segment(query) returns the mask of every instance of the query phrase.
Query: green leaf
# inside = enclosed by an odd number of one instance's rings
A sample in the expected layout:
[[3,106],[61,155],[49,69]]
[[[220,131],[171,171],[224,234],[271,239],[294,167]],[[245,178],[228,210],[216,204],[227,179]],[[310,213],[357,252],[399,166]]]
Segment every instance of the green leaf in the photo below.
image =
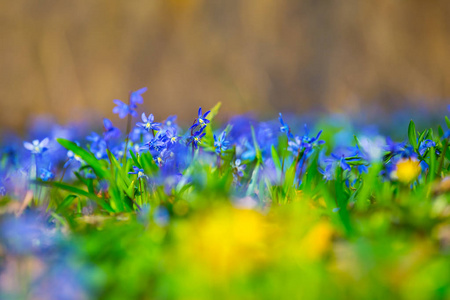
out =
[[120,177],[128,188],[131,182],[130,178],[124,174],[122,166],[121,167],[119,163],[113,154],[107,149],[108,155],[109,156],[113,166],[116,168]]
[[412,145],[415,150],[417,150],[417,136],[414,122],[411,120],[409,124],[408,131],[408,136],[410,144]]
[[425,136],[426,138],[430,130],[428,129],[424,131],[420,134],[419,139],[417,144],[420,145],[425,138]]
[[83,159],[88,165],[90,165],[98,177],[103,178],[108,178],[111,176],[108,172],[101,164],[93,154],[75,144],[75,143],[65,139],[59,138],[57,140],[59,144],[60,144],[65,148],[72,151],[75,155],[77,155]]
[[101,198],[96,195],[70,185],[64,183],[56,182],[51,182],[35,181],[35,183],[40,185],[45,186],[61,189],[75,194],[78,195],[86,197],[97,202],[98,205],[107,211],[112,213],[114,211],[111,207],[106,201],[105,203],[105,199]]
[[272,159],[274,163],[276,169],[276,173],[277,179],[279,179],[281,182],[282,170],[282,165],[279,157],[274,145],[272,145],[271,150]]
[[435,178],[437,166],[437,160],[435,147],[431,147],[430,150],[430,161],[429,168],[430,166],[429,175],[429,182],[432,182]]
[[75,199],[79,196],[75,195],[74,195],[70,194],[72,195],[68,195],[58,206],[55,211],[57,213],[59,213],[70,205],[73,201]]
[[152,155],[148,152],[147,153],[143,153],[139,156],[138,161],[139,159],[140,164],[144,170],[147,176],[157,171],[159,168],[157,164],[155,162]]
[[450,129],[450,121],[448,117],[446,115],[445,117],[445,121],[448,128]]
[[253,141],[255,150],[256,156],[258,162],[261,163],[263,162],[262,157],[262,153],[257,141],[255,132],[253,126],[251,126],[251,129]]
[[220,102],[219,102],[210,110],[210,112],[206,118],[207,119],[211,121],[218,113],[221,107],[222,103]]
[[444,134],[444,132],[441,126],[439,124],[438,126],[438,132],[439,138],[442,138]]
[[260,168],[260,164],[257,163],[252,173],[251,180],[246,193],[246,196],[249,196],[255,192],[255,189],[258,182],[258,176]]
[[281,162],[277,152],[274,145],[272,145],[271,150],[272,159],[274,163],[277,170],[281,172]]
[[129,149],[129,151],[131,155],[133,161],[136,167],[140,168],[141,170],[142,168],[142,167],[137,158],[135,154],[132,150],[133,149]]

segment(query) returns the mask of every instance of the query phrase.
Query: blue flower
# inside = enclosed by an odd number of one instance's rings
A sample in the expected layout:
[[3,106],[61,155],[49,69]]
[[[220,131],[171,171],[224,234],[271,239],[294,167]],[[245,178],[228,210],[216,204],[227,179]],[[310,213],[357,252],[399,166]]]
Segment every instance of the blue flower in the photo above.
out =
[[[309,154],[313,148],[314,147],[318,145],[320,145],[324,143],[324,141],[319,140],[319,138],[322,132],[322,131],[323,130],[319,131],[316,137],[309,137],[307,133],[303,136],[301,137],[299,136],[291,137],[288,142],[288,150],[294,153],[299,153],[303,151],[306,153],[304,154]],[[305,124],[305,128],[306,132],[307,132],[306,126]]]
[[164,122],[164,126],[171,128],[173,127],[174,129],[176,126],[176,122],[177,116],[175,115],[171,116],[169,116]]
[[91,132],[91,134],[90,135],[86,137],[86,140],[92,143],[96,143],[100,141],[101,139],[100,135],[99,135],[95,132]]
[[287,138],[291,138],[293,137],[291,133],[291,131],[289,127],[284,121],[282,117],[282,115],[283,114],[279,113],[279,120],[281,124],[280,131],[284,133],[289,137]]
[[336,164],[340,166],[344,171],[346,170],[350,171],[351,169],[350,165],[346,161],[350,161],[358,159],[359,158],[346,158],[345,154],[338,155],[334,153],[332,153],[330,158],[328,158],[324,159],[324,161],[327,165],[325,172],[321,171],[325,178],[325,174],[328,178],[330,176],[329,172],[334,169],[334,167]]
[[166,141],[171,145],[175,144],[179,141],[180,137],[176,135],[176,133],[174,129],[168,129],[165,134],[168,140]]
[[192,143],[196,149],[198,148],[198,144],[201,143],[201,140],[205,135],[207,133],[203,132],[203,131],[205,127],[201,127],[201,129],[195,132],[192,136],[188,138],[188,145]]
[[145,87],[133,92],[131,92],[130,97],[130,104],[132,105],[141,104],[143,103],[143,99],[141,95],[145,92],[147,91],[147,87]]
[[138,179],[146,177],[147,179],[148,177],[149,176],[145,175],[144,170],[139,168],[135,166],[134,166],[132,167],[134,171],[132,172],[127,173],[129,174],[133,174],[137,175],[137,177]]
[[75,155],[73,151],[69,150],[67,153],[68,160],[67,161],[64,165],[64,169],[65,168],[70,164],[75,161],[81,164],[83,162],[80,156],[76,155]]
[[419,147],[419,154],[423,156],[428,149],[436,146],[436,143],[433,141],[429,139],[425,139],[427,140],[422,141],[421,145]]
[[136,111],[137,105],[133,104],[128,105],[123,102],[119,100],[116,99],[112,101],[117,105],[117,106],[113,108],[113,113],[119,114],[120,119],[121,118],[124,118],[129,114],[133,116],[133,117],[137,117],[137,113]]
[[226,134],[227,134],[226,131],[223,131],[221,135],[218,138],[215,134],[213,135],[214,139],[214,144],[216,153],[219,154],[223,151],[227,150],[230,143],[229,141],[225,140]]
[[252,161],[255,159],[256,155],[256,151],[253,144],[249,142],[247,138],[245,137],[241,137],[236,145],[236,154],[244,160],[248,160]]
[[54,178],[54,174],[50,171],[50,166],[49,169],[41,168],[40,178],[44,181],[48,181],[53,179]]
[[143,122],[136,123],[138,124],[136,125],[148,131],[149,132],[152,130],[159,130],[160,123],[152,122],[154,121],[154,117],[153,114],[150,114],[147,118],[144,112],[141,117]]
[[211,122],[207,119],[206,118],[210,111],[208,111],[202,115],[202,108],[200,107],[198,111],[198,116],[194,123],[190,128],[191,129],[193,129],[199,126],[202,128],[206,126],[206,125]]
[[26,142],[23,143],[24,147],[28,150],[29,150],[34,154],[41,154],[48,150],[47,146],[49,142],[49,140],[50,139],[46,138],[41,141],[37,140],[33,140],[32,143]]
[[149,142],[145,143],[144,146],[141,147],[141,150],[149,150],[158,152],[162,150],[165,146],[165,139],[166,139],[165,135],[161,134],[158,134],[155,138],[151,138]]
[[58,235],[57,231],[53,231],[49,227],[46,219],[43,215],[39,215],[31,211],[26,213],[18,218],[13,216],[7,216],[1,220],[0,227],[0,242],[8,252],[21,255],[38,254],[44,254],[53,249],[57,241]]
[[120,136],[120,131],[118,128],[114,127],[112,122],[108,119],[106,118],[105,117],[103,121],[104,125],[104,139],[107,141],[111,139],[116,138]]
[[166,161],[174,157],[174,153],[173,152],[166,149],[163,149],[159,154],[155,160],[157,164],[161,167]]
[[234,171],[235,178],[237,179],[244,176],[244,171],[246,167],[246,165],[241,163],[241,160],[239,159],[237,159],[231,164]]
[[395,155],[399,153],[404,150],[405,144],[406,143],[397,143],[393,141],[390,137],[386,137],[386,146],[385,144],[384,150],[390,152]]
[[319,172],[322,174],[324,179],[328,181],[333,179],[335,172],[335,168],[334,168],[332,163],[328,163],[325,168],[325,169],[318,168]]
[[94,154],[97,159],[107,158],[107,154],[106,150],[107,148],[106,141],[102,139],[99,142],[91,144],[90,149],[90,151]]

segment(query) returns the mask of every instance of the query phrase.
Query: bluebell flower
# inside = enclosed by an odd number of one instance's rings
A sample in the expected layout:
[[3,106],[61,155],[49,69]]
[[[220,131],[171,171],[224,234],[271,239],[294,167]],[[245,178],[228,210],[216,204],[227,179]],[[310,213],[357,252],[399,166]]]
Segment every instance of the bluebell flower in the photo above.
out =
[[149,132],[152,130],[159,130],[160,123],[152,122],[154,121],[154,117],[153,114],[150,114],[147,118],[144,112],[141,117],[143,122],[136,123],[138,124],[136,125],[148,131]]
[[358,166],[357,169],[360,174],[364,173],[368,173],[368,169],[366,165],[361,164],[361,165]]
[[243,137],[239,141],[236,146],[236,155],[242,158],[240,159],[253,161],[255,159],[256,155],[256,151],[253,144],[249,142],[247,138]]
[[129,137],[131,141],[137,143],[135,142],[140,142],[141,140],[147,133],[143,128],[139,127],[134,127],[131,131],[129,135]]
[[215,134],[213,135],[214,139],[214,144],[216,153],[219,154],[223,151],[227,150],[229,145],[230,145],[230,142],[225,139],[226,137],[226,131],[223,131],[221,135],[218,138]]
[[419,154],[423,156],[428,149],[436,146],[436,143],[433,141],[429,139],[425,139],[427,140],[422,141],[420,146],[419,147]]
[[325,169],[318,168],[318,171],[322,174],[324,179],[328,181],[332,180],[334,178],[335,170],[335,169],[332,162],[327,164],[325,168]]
[[196,149],[198,148],[198,144],[201,143],[201,139],[205,136],[204,127],[201,127],[201,129],[195,132],[192,136],[188,138],[188,145],[192,143]]
[[23,143],[24,147],[28,150],[29,150],[34,154],[41,154],[48,150],[47,146],[49,142],[49,138],[45,138],[41,141],[37,140],[33,140],[32,143],[26,142]]
[[236,159],[231,165],[234,171],[234,176],[236,176],[236,180],[237,179],[244,176],[244,171],[246,167],[246,165],[242,163],[240,159]]
[[54,174],[50,171],[50,166],[49,169],[43,168],[41,168],[40,177],[43,181],[49,181],[53,179],[54,178]]
[[381,161],[385,152],[386,144],[385,139],[379,136],[370,139],[364,136],[359,139],[359,143],[362,149],[360,149],[357,145],[356,149],[359,150],[356,154],[367,161],[372,162]]
[[160,134],[158,134],[155,138],[151,138],[149,142],[146,143],[139,149],[144,150],[156,151],[158,152],[162,150],[165,146],[165,142],[164,140],[165,136]]
[[166,149],[163,149],[156,158],[155,161],[160,167],[168,160],[174,157],[174,153],[173,152]]
[[[69,150],[68,152],[67,150],[67,156],[68,160],[67,161],[64,165],[64,169],[65,168],[70,164],[73,162],[78,162],[80,165],[82,162],[82,160],[80,156],[76,155],[73,151]],[[79,147],[79,143],[77,142],[76,143]]]
[[91,132],[91,134],[90,135],[86,137],[86,140],[92,143],[96,143],[100,141],[101,140],[101,136],[99,135],[95,132]]
[[94,155],[97,159],[107,158],[107,154],[106,149],[107,151],[107,145],[105,140],[101,139],[99,142],[92,144],[91,143],[90,150]]
[[116,99],[112,101],[117,105],[117,106],[113,108],[113,113],[118,114],[120,118],[124,118],[129,114],[134,117],[137,117],[137,111],[136,113],[137,105],[133,104],[128,105],[121,101],[121,100]]
[[410,145],[405,145],[405,146],[402,150],[397,153],[398,154],[403,158],[408,158],[412,157],[417,158],[417,154],[415,152],[414,148]]
[[120,136],[120,131],[118,128],[114,127],[112,122],[108,119],[106,118],[105,117],[103,121],[104,125],[104,139],[107,141],[111,139],[116,138]]
[[386,137],[386,146],[385,144],[384,150],[390,152],[395,155],[399,153],[404,150],[405,144],[406,143],[397,143],[393,141],[392,140],[390,137]]
[[147,177],[149,176],[145,175],[144,170],[139,168],[135,166],[132,167],[134,171],[132,172],[127,173],[129,174],[133,174],[137,175],[138,180],[139,179],[142,178],[149,178]]
[[176,133],[174,129],[168,129],[165,134],[168,140],[166,141],[171,145],[175,144],[179,141],[180,137],[176,135]]
[[287,138],[292,138],[293,136],[291,132],[290,128],[284,121],[280,112],[279,115],[279,120],[281,124],[280,131],[284,133],[289,137]]
[[176,122],[177,116],[175,115],[171,116],[169,116],[164,122],[164,126],[167,127],[171,128],[172,127],[176,127]]
[[141,104],[143,103],[143,99],[142,94],[147,91],[147,87],[145,87],[133,92],[131,92],[130,97],[130,104],[132,105]]
[[[293,137],[295,138],[290,138],[288,142],[288,150],[296,154],[301,152],[304,151],[306,155],[307,154],[311,153],[310,152],[315,146],[320,145],[324,143],[324,141],[319,140],[319,138],[322,132],[322,131],[323,130],[319,131],[316,137],[309,137],[306,133],[303,137],[297,136]],[[306,124],[305,127],[306,129]]]
[[[330,158],[325,159],[324,161],[329,164],[337,163],[344,171],[346,170],[350,171],[351,169],[350,165],[347,163],[347,159],[346,158],[343,154],[339,156],[339,155],[332,153]],[[350,160],[355,160],[353,159],[352,159]]]
[[198,115],[197,119],[196,119],[194,124],[189,128],[192,129],[193,129],[197,127],[198,126],[201,128],[205,127],[210,121],[207,119],[206,118],[210,111],[205,112],[202,116],[202,108],[200,107],[198,111]]

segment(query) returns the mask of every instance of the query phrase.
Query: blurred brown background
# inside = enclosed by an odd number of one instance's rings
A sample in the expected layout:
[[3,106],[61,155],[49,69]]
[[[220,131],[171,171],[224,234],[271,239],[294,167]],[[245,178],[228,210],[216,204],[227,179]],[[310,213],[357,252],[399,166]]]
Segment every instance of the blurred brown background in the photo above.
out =
[[112,116],[113,99],[117,98],[125,101],[129,90],[148,86],[149,90],[145,95],[145,111],[155,113],[158,121],[170,114],[178,114],[183,121],[195,116],[198,106],[210,107],[218,101],[223,101],[222,116],[253,110],[263,114],[286,110],[301,112],[313,108],[325,111],[357,111],[377,103],[389,107],[401,108],[424,103],[429,106],[440,107],[450,95],[450,1],[400,0],[343,1],[293,0],[150,0],[116,1],[108,0],[48,1],[15,0],[0,2],[0,126],[21,129],[30,118],[37,114],[57,114],[59,122],[65,123],[83,117],[88,109],[102,116]]

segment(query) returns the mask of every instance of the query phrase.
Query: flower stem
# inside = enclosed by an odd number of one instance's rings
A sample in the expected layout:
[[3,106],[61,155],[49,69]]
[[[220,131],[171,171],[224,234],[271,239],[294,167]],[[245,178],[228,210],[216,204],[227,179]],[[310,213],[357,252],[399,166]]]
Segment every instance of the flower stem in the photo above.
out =
[[[123,166],[125,166],[125,164],[127,156],[127,151],[129,138],[129,134],[131,129],[131,118],[132,120],[131,114],[128,114],[127,116],[127,120],[126,137],[125,148],[122,160]],[[129,100],[128,101],[128,105],[130,105],[131,97],[131,93],[133,92],[130,92]]]
[[449,139],[447,139],[449,138],[445,139],[444,147],[441,157],[437,173],[438,173],[438,175],[440,174],[444,163],[445,157],[446,152],[448,147]]

